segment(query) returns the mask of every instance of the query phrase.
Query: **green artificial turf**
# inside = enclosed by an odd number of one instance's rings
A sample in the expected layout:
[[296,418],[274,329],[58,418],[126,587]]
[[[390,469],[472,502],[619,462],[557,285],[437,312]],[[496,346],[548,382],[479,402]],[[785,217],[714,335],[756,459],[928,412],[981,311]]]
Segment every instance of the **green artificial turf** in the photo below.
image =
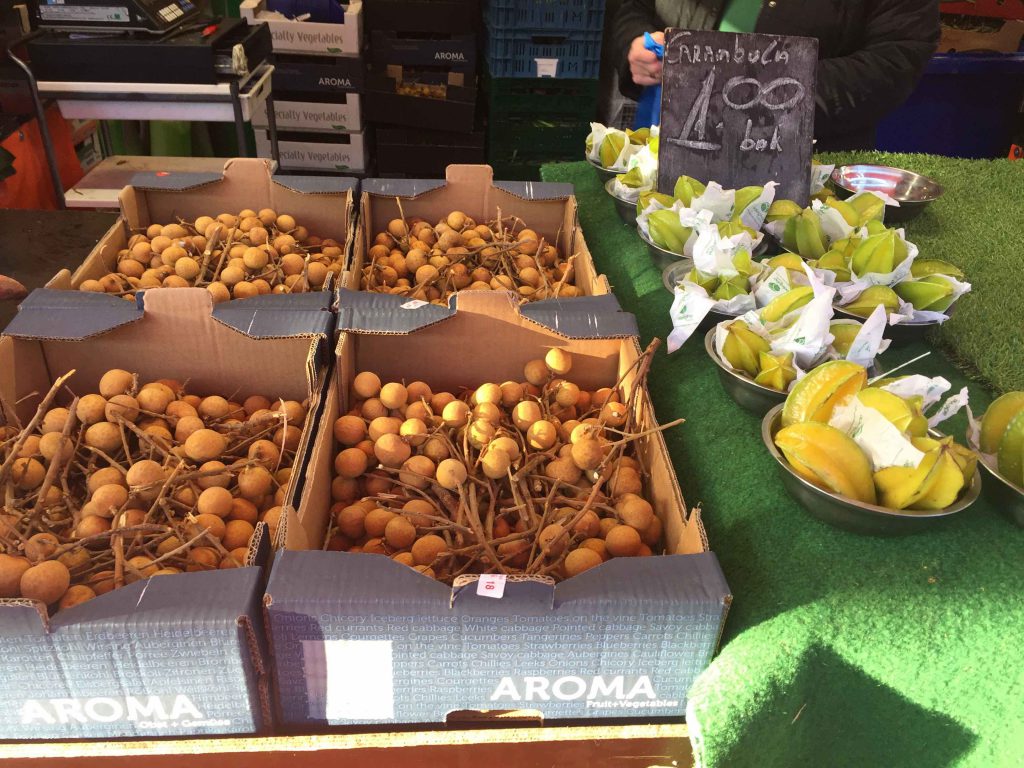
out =
[[[890,539],[858,536],[815,521],[788,497],[760,437],[760,419],[736,406],[724,392],[697,336],[674,356],[660,352],[650,377],[651,393],[660,421],[685,416],[688,422],[665,435],[688,504],[702,504],[711,547],[720,560],[735,597],[719,653],[691,690],[688,718],[700,765],[739,768],[745,766],[984,767],[1021,765],[1024,754],[1024,533],[983,499],[966,512],[921,535]],[[1001,389],[1024,388],[1020,294],[1024,285],[1020,241],[1010,229],[1021,224],[1023,171],[1007,163],[948,160],[919,156],[879,156],[872,158],[933,175],[947,187],[946,197],[906,228],[926,254],[960,264],[976,287],[938,338],[966,370]],[[545,166],[544,180],[575,183],[582,226],[598,270],[607,274],[622,305],[636,314],[644,341],[668,334],[670,296],[632,228],[622,224],[592,169],[584,163]],[[976,409],[987,407],[990,394],[937,352],[914,366],[913,372],[946,376],[956,389],[968,383]],[[886,353],[887,368],[929,349],[922,343]],[[965,420],[961,414],[945,426],[962,438]]]

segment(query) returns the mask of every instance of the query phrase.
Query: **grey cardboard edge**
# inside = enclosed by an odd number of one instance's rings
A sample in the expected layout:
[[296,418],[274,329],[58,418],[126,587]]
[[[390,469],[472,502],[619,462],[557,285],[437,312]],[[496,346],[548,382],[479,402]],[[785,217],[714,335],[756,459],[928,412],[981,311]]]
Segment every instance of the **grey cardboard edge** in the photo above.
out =
[[[635,316],[622,310],[613,294],[565,299],[551,299],[520,305],[520,312],[526,318],[567,338],[616,338],[640,335]],[[403,310],[402,305],[409,301],[406,297],[340,288],[338,294],[337,330],[361,333],[408,334],[453,316],[457,310],[457,294],[452,296],[447,307],[429,304]]]
[[3,335],[25,339],[80,340],[108,332],[118,327],[140,320],[143,316],[143,310],[134,302],[128,302],[118,297],[100,293],[39,288],[32,291],[20,305],[17,313],[4,330]]
[[223,174],[219,172],[173,172],[166,174],[159,172],[138,172],[131,177],[128,185],[140,190],[169,191],[183,191],[198,188],[223,179]]
[[[362,191],[375,195],[385,196],[414,197],[436,189],[443,188],[446,184],[445,180],[429,179],[367,179],[362,182]],[[521,198],[529,200],[551,200],[566,199],[574,194],[573,184],[541,182],[494,181],[493,186]]]
[[214,307],[213,318],[253,339],[280,338],[313,335],[328,338],[334,334],[334,317],[331,311],[332,298],[330,291],[302,294],[302,296],[316,296],[316,300],[294,302],[299,296],[287,295],[268,295],[219,304]]
[[341,176],[336,177],[330,176],[306,176],[287,174],[275,175],[271,178],[274,183],[296,192],[304,194],[332,194],[343,193],[351,191],[354,195],[358,193],[360,183],[357,178]]
[[[518,610],[514,602],[484,597],[478,606],[475,583],[456,591],[383,556],[366,554],[310,550],[306,551],[281,551],[276,556],[267,587],[269,609],[287,612],[303,605],[326,605],[335,602],[376,604],[380,606],[386,603],[447,605],[453,611],[455,606],[477,612],[491,606],[500,613]],[[606,606],[611,603],[634,604],[638,602],[665,604],[691,603],[724,606],[731,602],[731,593],[716,556],[712,552],[696,554],[614,559],[554,586],[539,582],[511,582],[506,585],[508,595],[539,605],[545,603],[552,609],[559,604],[589,602]]]

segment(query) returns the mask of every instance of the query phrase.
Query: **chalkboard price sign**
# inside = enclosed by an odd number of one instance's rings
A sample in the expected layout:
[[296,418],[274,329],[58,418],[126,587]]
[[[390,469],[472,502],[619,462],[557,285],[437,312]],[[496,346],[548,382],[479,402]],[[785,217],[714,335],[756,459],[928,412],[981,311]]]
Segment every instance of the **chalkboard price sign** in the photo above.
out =
[[684,174],[704,182],[717,181],[728,189],[777,181],[777,195],[806,204],[809,192],[814,117],[817,40],[811,38],[671,29],[666,34],[662,92],[661,137],[659,145],[659,190],[670,194],[678,177]]

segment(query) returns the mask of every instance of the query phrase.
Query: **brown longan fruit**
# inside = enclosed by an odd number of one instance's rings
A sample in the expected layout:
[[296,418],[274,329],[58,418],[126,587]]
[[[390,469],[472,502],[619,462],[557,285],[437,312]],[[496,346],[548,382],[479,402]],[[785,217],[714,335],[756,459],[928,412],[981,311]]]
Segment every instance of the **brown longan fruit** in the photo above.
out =
[[176,399],[175,394],[163,384],[146,384],[138,393],[137,399],[141,410],[152,413],[159,414],[163,414],[170,403]]
[[191,571],[212,570],[218,567],[221,558],[219,552],[215,549],[211,547],[194,547],[188,551],[189,564],[186,566],[186,570]]
[[602,560],[607,560],[610,556],[607,551],[607,547],[604,540],[596,537],[584,539],[580,544],[580,547],[590,549],[598,553],[602,558]]
[[292,451],[297,451],[302,435],[302,431],[299,427],[291,425],[287,425],[276,430],[273,436],[273,442],[285,450]]
[[356,540],[363,538],[366,534],[365,527],[365,520],[367,513],[363,508],[357,505],[351,505],[342,508],[336,515],[335,520],[338,529],[342,534],[351,539]]
[[614,505],[619,517],[623,523],[634,528],[639,532],[646,530],[654,518],[653,506],[639,495],[628,493],[617,498]]
[[174,437],[177,442],[182,443],[186,442],[189,437],[196,432],[205,429],[205,424],[201,418],[196,415],[194,416],[186,415],[179,418],[174,429]]
[[195,524],[200,530],[206,529],[209,534],[220,540],[224,538],[226,527],[225,521],[218,516],[210,514],[200,514],[195,516]]
[[122,447],[121,432],[118,426],[105,421],[100,421],[89,426],[85,431],[83,440],[86,445],[96,448],[108,454],[116,453]]
[[403,517],[397,516],[388,521],[383,534],[387,543],[391,548],[401,550],[410,547],[416,539],[417,535],[416,527],[410,521]]
[[581,547],[568,553],[564,561],[563,567],[567,578],[570,578],[592,568],[602,564],[603,560],[601,554],[587,547]]
[[118,395],[129,394],[134,390],[135,384],[135,378],[133,374],[123,369],[112,369],[104,373],[99,382],[98,386],[99,394],[103,397],[108,399]]
[[402,423],[402,419],[389,416],[382,416],[372,420],[368,426],[367,433],[370,441],[377,441],[385,434],[400,434]]
[[468,472],[465,465],[462,461],[455,459],[448,458],[441,461],[438,465],[435,472],[435,478],[439,485],[448,490],[456,491],[460,486],[466,482],[468,476]]
[[216,516],[220,518],[226,518],[231,513],[233,498],[230,491],[223,487],[213,486],[202,491],[197,499],[197,510],[199,514],[207,514]]
[[[116,473],[121,482],[127,482],[128,486],[133,488],[152,485],[165,482],[166,476],[166,471],[157,461],[146,459],[132,464],[127,473],[123,478],[117,470],[110,467],[110,471]],[[99,470],[103,473],[108,470]],[[94,478],[100,473],[95,473]]]
[[408,400],[408,392],[405,386],[396,382],[392,382],[384,384],[379,393],[379,398],[384,405],[390,409],[397,409],[407,404]]
[[38,600],[48,605],[57,602],[67,591],[70,584],[70,573],[64,564],[55,560],[49,560],[34,565],[25,570],[20,579],[20,591],[23,598]]
[[650,547],[656,547],[660,542],[663,529],[663,524],[659,517],[654,514],[649,524],[641,533],[641,538],[644,544]]
[[602,539],[605,538],[608,532],[619,524],[618,520],[613,517],[608,518],[602,518],[599,522],[599,534]]
[[411,499],[404,503],[402,509],[405,518],[413,525],[418,528],[425,527],[432,525],[431,516],[437,516],[437,511],[430,502],[423,499]]
[[338,418],[334,424],[333,430],[336,441],[342,445],[351,447],[355,445],[366,437],[367,431],[366,423],[360,417],[352,415],[345,415]]
[[121,484],[107,484],[96,489],[91,496],[90,502],[94,510],[94,514],[107,518],[112,518],[116,512],[128,501],[128,490]]
[[546,526],[540,533],[538,537],[538,544],[548,557],[558,557],[564,550],[570,538],[565,534],[565,529],[560,523],[553,523]]
[[374,444],[374,453],[376,457],[385,467],[399,468],[411,455],[411,448],[401,437],[395,434],[383,434]]
[[347,448],[336,455],[334,465],[336,473],[340,476],[346,478],[355,478],[360,476],[366,472],[369,462],[365,453],[358,448]]
[[206,289],[211,295],[213,302],[217,304],[232,300],[231,292],[225,284],[219,281],[215,281],[207,285]]
[[58,609],[63,610],[74,607],[90,600],[96,597],[96,593],[91,587],[84,585],[72,585],[68,589],[64,596],[59,600]]
[[609,480],[607,486],[609,494],[613,497],[616,498],[626,494],[634,494],[638,495],[642,493],[642,481],[638,472],[630,467],[622,467],[616,469]]
[[226,488],[230,485],[232,477],[229,471],[220,472],[227,469],[226,465],[222,462],[217,460],[212,460],[202,464],[199,468],[199,472],[217,472],[217,474],[213,474],[197,477],[194,482],[203,490],[214,487],[219,487]]
[[119,394],[111,397],[106,404],[104,411],[104,416],[106,420],[116,424],[118,417],[130,422],[134,422],[138,419],[139,413],[139,404],[137,399],[127,394]]
[[354,377],[353,382],[353,389],[359,397],[366,399],[375,398],[381,390],[381,382],[379,377],[375,374],[371,372],[361,372]]
[[273,487],[273,478],[269,471],[261,466],[254,466],[243,469],[238,476],[237,483],[239,494],[246,499],[253,500],[259,499],[270,493]]
[[550,422],[542,419],[534,422],[529,426],[526,437],[527,441],[531,448],[540,451],[547,450],[553,446],[557,440],[558,436],[557,428]]
[[243,520],[229,520],[226,525],[226,529],[222,541],[223,546],[229,550],[247,547],[255,529],[251,523]]
[[222,455],[227,447],[227,438],[219,433],[212,430],[203,428],[191,433],[185,441],[184,448],[186,456],[193,461],[202,463],[216,459]]
[[15,598],[20,596],[20,584],[23,574],[30,568],[31,564],[27,558],[0,553],[0,598]]
[[642,542],[637,530],[627,525],[616,525],[608,531],[605,537],[605,543],[609,554],[614,557],[633,556],[637,554]]
[[42,484],[45,477],[46,471],[42,463],[33,458],[19,458],[14,461],[11,467],[11,479],[20,490],[34,490]]
[[82,539],[103,533],[111,529],[111,520],[97,515],[83,515],[75,529],[74,533],[76,538]]
[[69,409],[59,407],[50,409],[44,416],[41,422],[40,431],[44,434],[51,432],[62,432],[69,414]]
[[572,354],[565,350],[560,348],[551,348],[545,355],[544,362],[547,368],[555,374],[561,376],[567,375],[572,366]]
[[441,417],[446,427],[459,427],[465,425],[470,417],[470,408],[465,402],[458,400],[453,400],[444,405],[441,411]]
[[368,512],[364,520],[364,524],[366,535],[372,537],[383,537],[387,526],[391,521],[397,517],[395,513],[388,509],[381,507],[376,507]]
[[421,537],[412,544],[411,551],[414,561],[419,566],[429,566],[443,553],[447,551],[448,545],[442,537],[435,534],[429,534]]
[[259,521],[259,510],[252,502],[247,499],[239,498],[233,498],[231,504],[231,509],[228,516],[228,520],[242,520],[248,522],[254,526]]
[[550,371],[542,358],[528,361],[524,367],[524,377],[528,383],[538,387],[544,385],[550,377]]
[[[19,451],[18,456],[22,458],[28,458],[36,456],[42,453],[41,448],[41,443],[42,437],[36,435],[28,435],[25,439]],[[46,433],[52,435],[60,435],[60,433]]]

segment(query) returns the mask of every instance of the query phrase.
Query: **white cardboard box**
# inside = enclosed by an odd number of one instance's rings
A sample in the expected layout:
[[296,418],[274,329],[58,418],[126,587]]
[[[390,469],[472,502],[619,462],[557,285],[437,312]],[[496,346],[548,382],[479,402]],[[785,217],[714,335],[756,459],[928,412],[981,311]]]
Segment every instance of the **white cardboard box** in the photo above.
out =
[[325,23],[291,20],[278,13],[266,9],[266,0],[244,0],[240,6],[240,14],[249,24],[268,23],[273,42],[273,51],[280,53],[295,53],[309,55],[337,56],[346,54],[359,55],[362,37],[362,0],[353,0],[348,4],[343,23]]
[[[336,133],[358,131],[362,130],[362,115],[359,95],[355,93],[344,93],[331,97],[337,100],[329,103],[275,99],[274,107],[277,130],[325,133]],[[266,128],[268,124],[265,100],[254,109],[253,122],[254,127]]]
[[[362,132],[304,136],[303,137],[279,135],[279,165],[282,170],[293,170],[297,169],[359,173],[365,172],[367,163],[365,138]],[[254,132],[258,157],[271,157],[271,142],[266,131],[258,130]]]

